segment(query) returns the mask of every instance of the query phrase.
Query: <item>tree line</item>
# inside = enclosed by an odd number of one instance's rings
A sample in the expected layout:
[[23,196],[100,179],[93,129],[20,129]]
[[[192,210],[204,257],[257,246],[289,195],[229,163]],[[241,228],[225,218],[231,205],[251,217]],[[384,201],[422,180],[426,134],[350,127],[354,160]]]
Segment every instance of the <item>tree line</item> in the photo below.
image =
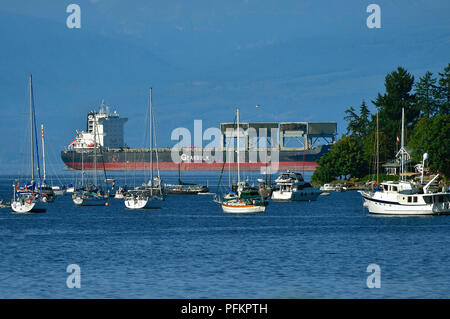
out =
[[[413,161],[419,163],[422,159],[422,154],[427,152],[429,156],[428,165],[431,171],[440,173],[448,178],[450,177],[450,62],[436,77],[428,70],[416,83],[414,77],[406,69],[399,67],[385,76],[385,94],[378,93],[376,99],[371,101],[378,111],[378,117],[379,159],[380,165],[394,158],[400,144],[402,108],[405,108],[405,145],[412,150],[411,155]],[[351,106],[345,112],[344,120],[348,123],[346,132],[331,148],[330,152],[322,156],[318,162],[318,166],[312,177],[312,181],[323,184],[344,176],[352,178],[362,178],[375,172],[376,128],[376,113],[372,115],[364,99],[358,110]]]

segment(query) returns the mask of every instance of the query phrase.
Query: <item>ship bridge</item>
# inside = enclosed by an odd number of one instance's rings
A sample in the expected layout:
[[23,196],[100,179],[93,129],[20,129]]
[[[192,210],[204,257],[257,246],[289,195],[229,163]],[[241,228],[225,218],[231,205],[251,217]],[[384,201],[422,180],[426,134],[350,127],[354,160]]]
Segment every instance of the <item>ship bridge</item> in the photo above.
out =
[[[320,144],[328,145],[335,143],[337,136],[337,122],[243,122],[239,124],[240,130],[239,135],[240,143],[239,147],[245,150],[260,148],[277,148],[280,150],[304,150],[311,149]],[[221,142],[222,149],[236,146],[237,132],[237,123],[221,123],[220,128],[222,137]]]

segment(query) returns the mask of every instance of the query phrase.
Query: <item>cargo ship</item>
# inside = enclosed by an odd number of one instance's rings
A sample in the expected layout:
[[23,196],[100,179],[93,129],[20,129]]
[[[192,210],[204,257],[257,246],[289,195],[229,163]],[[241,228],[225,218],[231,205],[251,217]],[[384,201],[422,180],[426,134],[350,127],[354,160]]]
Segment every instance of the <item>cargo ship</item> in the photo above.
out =
[[[245,122],[240,124],[239,136],[244,145],[240,145],[240,154],[241,170],[265,170],[269,172],[279,170],[296,170],[311,171],[315,170],[318,161],[322,155],[330,151],[331,145],[336,142],[337,128],[337,122]],[[124,128],[127,118],[121,118],[117,111],[111,112],[109,107],[102,102],[99,111],[90,111],[87,116],[86,130],[76,132],[76,138],[61,153],[61,157],[68,168],[78,170],[94,170],[94,157],[97,153],[97,169],[104,169],[110,171],[141,171],[150,169],[150,148],[132,148],[126,145],[124,139]],[[159,169],[163,171],[176,171],[180,168],[184,171],[219,171],[223,169],[237,170],[237,153],[233,143],[237,135],[236,123],[220,123],[221,138],[219,147],[209,148],[189,146],[154,149],[152,156],[154,169],[159,165]],[[291,140],[296,142],[296,146],[288,146]],[[94,153],[94,145],[100,148]],[[94,137],[94,125],[97,129]]]

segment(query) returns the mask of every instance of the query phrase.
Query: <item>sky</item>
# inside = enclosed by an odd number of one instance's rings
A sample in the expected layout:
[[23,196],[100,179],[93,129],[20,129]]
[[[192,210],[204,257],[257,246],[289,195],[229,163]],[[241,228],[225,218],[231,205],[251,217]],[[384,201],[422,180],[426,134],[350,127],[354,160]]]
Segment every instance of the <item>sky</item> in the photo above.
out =
[[[233,121],[235,108],[240,107],[242,121],[337,121],[339,134],[345,133],[344,111],[351,106],[358,107],[364,99],[374,112],[372,101],[379,92],[384,93],[384,76],[401,65],[418,79],[428,70],[437,75],[450,61],[450,1],[300,1],[227,1],[223,0],[145,1],[92,0],[78,1],[18,1],[3,2],[0,8],[0,137],[0,173],[12,172],[23,164],[28,150],[28,76],[33,73],[33,81],[37,121],[45,125],[48,160],[63,168],[59,154],[75,137],[75,130],[85,129],[86,112],[98,108],[102,100],[122,116],[129,119],[125,127],[125,140],[130,147],[144,147],[145,113],[148,107],[148,89],[152,87],[159,146],[170,147],[177,142],[170,139],[172,130],[182,126],[192,130],[194,120],[202,120],[204,129]],[[73,2],[81,7],[81,29],[68,29],[66,7]],[[366,8],[373,2],[381,7],[381,28],[368,29]]]

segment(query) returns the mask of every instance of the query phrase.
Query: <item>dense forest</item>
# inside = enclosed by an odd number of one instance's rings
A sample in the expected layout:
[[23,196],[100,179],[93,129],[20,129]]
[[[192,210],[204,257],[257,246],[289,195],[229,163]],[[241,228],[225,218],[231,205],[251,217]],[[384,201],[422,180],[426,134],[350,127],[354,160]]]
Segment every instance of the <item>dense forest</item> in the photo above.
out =
[[[400,144],[397,139],[401,137],[401,126],[402,108],[405,108],[405,145],[410,149],[413,162],[420,163],[423,153],[427,152],[430,156],[427,165],[432,172],[438,172],[448,179],[450,174],[450,63],[435,77],[429,70],[416,82],[413,75],[400,67],[385,76],[385,94],[378,93],[376,99],[371,101],[378,111],[379,153],[380,165],[394,158]],[[318,166],[312,177],[312,181],[323,184],[344,176],[348,178],[361,178],[375,173],[376,125],[376,115],[370,112],[364,100],[358,110],[350,106],[345,112],[345,119],[348,124],[346,132],[332,147],[330,152],[322,156],[318,162]]]

